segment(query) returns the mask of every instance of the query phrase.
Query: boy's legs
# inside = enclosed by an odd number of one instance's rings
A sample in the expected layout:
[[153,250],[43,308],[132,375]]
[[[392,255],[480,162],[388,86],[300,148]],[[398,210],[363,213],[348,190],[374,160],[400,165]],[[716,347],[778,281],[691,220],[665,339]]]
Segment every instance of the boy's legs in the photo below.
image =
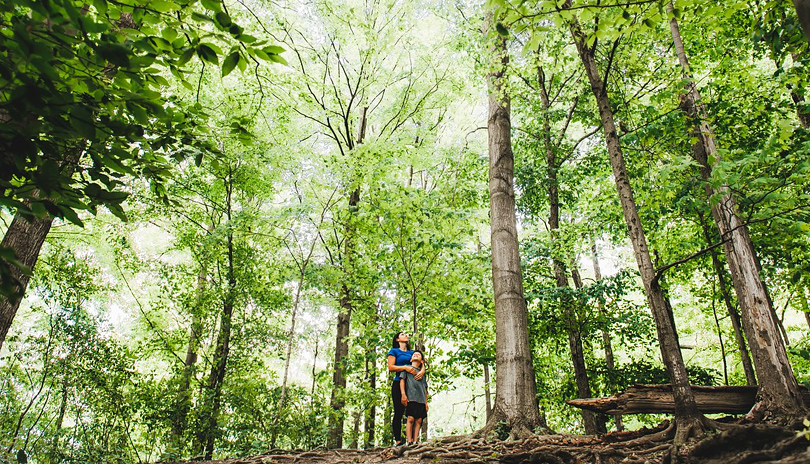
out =
[[414,423],[412,435],[413,437],[412,442],[416,442],[419,440],[421,424],[423,419],[421,418],[415,418]]
[[408,416],[407,418],[406,433],[406,442],[410,442],[414,441],[415,434],[413,433],[414,429],[414,419],[416,419],[412,416]]

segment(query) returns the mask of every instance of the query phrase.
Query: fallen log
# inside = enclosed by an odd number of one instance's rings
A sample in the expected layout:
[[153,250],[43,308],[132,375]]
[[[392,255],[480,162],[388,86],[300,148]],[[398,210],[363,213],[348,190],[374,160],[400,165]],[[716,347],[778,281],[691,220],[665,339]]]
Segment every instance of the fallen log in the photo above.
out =
[[[674,400],[670,384],[662,385],[635,385],[622,392],[610,397],[567,400],[567,404],[583,409],[608,414],[674,413]],[[696,386],[692,385],[692,389],[699,410],[704,413],[746,414],[753,407],[756,398],[757,386]],[[805,403],[810,407],[810,393],[805,387],[800,386]]]

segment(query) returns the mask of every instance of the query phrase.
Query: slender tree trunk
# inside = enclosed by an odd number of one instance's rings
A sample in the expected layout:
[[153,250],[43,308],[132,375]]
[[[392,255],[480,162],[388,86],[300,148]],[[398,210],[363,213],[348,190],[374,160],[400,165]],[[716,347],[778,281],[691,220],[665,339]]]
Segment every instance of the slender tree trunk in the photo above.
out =
[[[726,280],[724,269],[716,249],[712,249],[710,253],[714,270],[717,277],[718,286],[729,316],[735,334],[735,338],[746,378],[747,385],[754,386],[757,384],[754,370],[751,361],[742,328],[739,314],[733,304]],[[713,241],[709,226],[703,214],[698,215],[704,234],[704,238],[708,246],[712,245]]]
[[[578,398],[591,398],[591,394],[585,361],[582,339],[575,309],[575,304],[570,294],[562,290],[570,288],[564,262],[562,257],[565,253],[559,245],[559,225],[560,221],[559,182],[557,174],[558,164],[551,136],[551,125],[549,113],[551,104],[546,87],[542,69],[538,67],[538,83],[543,109],[543,141],[547,160],[546,173],[550,209],[548,223],[555,249],[553,253],[553,267],[557,287],[560,292],[560,303],[563,314],[577,389]],[[586,434],[596,434],[604,431],[600,429],[595,413],[582,408],[581,413]]]
[[490,376],[488,363],[483,363],[484,386],[485,404],[485,409],[486,419],[488,422],[492,414],[491,394],[490,385]]
[[310,398],[314,398],[315,393],[316,379],[316,375],[317,361],[319,349],[319,340],[316,336],[315,350],[314,351],[312,369],[312,374],[311,372],[312,378],[311,391]]
[[[229,355],[232,324],[232,318],[236,293],[236,286],[233,231],[229,230],[227,237],[227,266],[228,286],[223,303],[223,307],[220,319],[220,327],[217,339],[210,373],[207,381],[203,406],[201,425],[197,438],[198,456],[202,450],[205,460],[211,460],[213,455],[215,442],[217,437],[218,417],[221,405],[221,394],[227,370],[227,363]],[[226,181],[226,216],[230,225],[232,218],[233,172],[231,170]]]
[[[696,86],[691,77],[691,71],[681,38],[677,20],[673,15],[670,20],[670,27],[676,52],[687,82],[687,88],[682,97],[683,111],[694,120],[695,128],[699,141],[693,147],[693,152],[701,168],[707,194],[711,198],[719,196],[719,202],[712,201],[711,209],[721,235],[734,286],[742,312],[742,324],[747,336],[760,382],[760,388],[757,402],[749,414],[750,419],[772,419],[783,422],[802,415],[807,411],[800,394],[797,382],[789,362],[784,344],[780,338],[778,325],[768,291],[759,273],[760,266],[746,225],[740,220],[735,199],[726,185],[715,190],[708,181],[711,176],[710,156],[717,162],[721,161],[707,115]],[[671,2],[668,6],[669,12],[673,8]]]
[[362,415],[360,410],[356,410],[353,414],[353,420],[352,439],[349,448],[355,449],[359,449],[360,438],[360,424]]
[[[486,435],[501,421],[505,421],[511,430],[511,437],[529,436],[540,423],[536,394],[536,386],[528,335],[528,316],[524,297],[516,226],[514,180],[514,162],[511,141],[510,100],[505,91],[504,82],[508,59],[505,39],[499,36],[494,38],[494,45],[490,54],[496,70],[488,74],[489,102],[488,132],[489,138],[489,189],[491,228],[492,270],[496,324],[496,397],[492,415],[481,433]],[[494,27],[494,16],[490,12],[486,21]]]
[[182,454],[184,440],[183,436],[186,430],[187,419],[191,404],[191,380],[194,376],[197,359],[197,350],[199,349],[202,326],[201,308],[206,284],[206,272],[203,268],[198,275],[198,282],[196,304],[192,316],[192,321],[188,338],[187,351],[176,396],[176,409],[172,421],[172,438],[178,450]]
[[[705,427],[709,426],[709,421],[699,412],[693,395],[673,324],[668,311],[666,302],[655,272],[634,198],[614,120],[614,114],[608,97],[606,85],[599,72],[593,48],[588,47],[578,22],[574,20],[570,25],[573,38],[584,66],[598,107],[613,173],[624,216],[649,305],[656,325],[662,357],[673,386],[673,394],[676,404],[675,413],[676,441],[683,442],[693,434],[701,435]],[[565,5],[570,9],[570,0]]]
[[376,401],[376,382],[377,378],[376,359],[370,359],[366,358],[366,377],[369,387],[371,400],[367,402],[365,421],[365,437],[364,448],[368,449],[373,447],[375,443]]
[[287,387],[292,350],[295,343],[295,328],[300,299],[305,279],[305,273],[314,250],[317,240],[313,238],[307,255],[302,257],[299,270],[298,283],[295,294],[291,316],[290,325],[287,336],[288,340],[286,350],[283,377],[279,403],[273,422],[271,441],[271,448],[275,448],[278,432],[278,423],[280,416],[285,412]]
[[[602,342],[605,358],[606,365],[612,377],[615,366],[615,362],[610,333],[607,329],[602,328],[601,332],[602,336]],[[591,235],[591,243],[592,259],[595,279],[598,283],[602,279],[601,268],[599,262],[596,242]],[[617,431],[623,431],[623,421],[621,413],[613,415],[615,425]],[[611,377],[607,386],[615,392],[617,388]],[[600,303],[598,309],[603,318],[606,315],[604,306]]]
[[729,386],[728,373],[728,369],[726,357],[726,351],[724,342],[722,334],[722,330],[717,313],[716,306],[716,299],[714,298],[714,294],[712,294],[712,309],[713,315],[715,322],[720,346],[721,352],[721,356],[723,367],[724,385]]
[[[345,361],[349,353],[348,339],[350,330],[350,323],[353,306],[353,291],[347,283],[351,276],[354,247],[354,235],[356,231],[352,222],[357,212],[360,199],[360,188],[356,187],[349,195],[348,204],[349,218],[345,227],[344,250],[342,261],[344,276],[344,282],[341,287],[340,308],[337,323],[334,364],[333,369],[333,387],[330,400],[331,412],[329,422],[329,431],[327,442],[327,448],[343,448],[343,432],[344,424],[343,409],[345,405],[345,398],[344,393],[346,386]],[[368,108],[364,107],[360,122],[360,128],[356,144],[361,144],[364,138],[367,123],[366,118]]]

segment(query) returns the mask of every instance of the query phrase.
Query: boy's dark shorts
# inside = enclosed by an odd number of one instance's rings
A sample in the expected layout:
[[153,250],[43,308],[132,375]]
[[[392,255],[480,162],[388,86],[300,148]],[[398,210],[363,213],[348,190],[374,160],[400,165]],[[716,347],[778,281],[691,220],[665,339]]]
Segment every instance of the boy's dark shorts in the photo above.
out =
[[406,417],[422,418],[426,418],[427,416],[426,404],[417,402],[409,401],[406,407]]

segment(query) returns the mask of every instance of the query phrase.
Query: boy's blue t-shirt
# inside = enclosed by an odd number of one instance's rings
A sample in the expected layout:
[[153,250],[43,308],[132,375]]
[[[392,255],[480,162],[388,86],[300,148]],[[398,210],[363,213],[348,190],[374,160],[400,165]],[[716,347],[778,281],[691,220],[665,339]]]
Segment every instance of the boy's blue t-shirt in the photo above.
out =
[[[395,365],[400,366],[411,365],[411,358],[415,350],[402,350],[398,348],[393,348],[388,351],[388,356],[395,356]],[[397,381],[400,380],[400,372],[396,372],[393,381]]]

